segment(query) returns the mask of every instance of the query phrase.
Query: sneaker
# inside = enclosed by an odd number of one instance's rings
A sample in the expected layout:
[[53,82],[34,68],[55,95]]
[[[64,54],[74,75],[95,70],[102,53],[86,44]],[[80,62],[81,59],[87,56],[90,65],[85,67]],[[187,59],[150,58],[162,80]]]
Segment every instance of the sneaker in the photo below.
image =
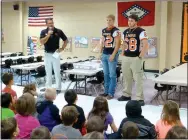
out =
[[144,106],[145,104],[144,100],[138,100],[141,106]]
[[108,95],[107,98],[109,100],[113,99],[115,97],[111,95]]
[[131,100],[131,97],[121,96],[122,97],[118,98],[118,101],[126,101]]
[[39,91],[44,92],[45,92],[46,88],[44,88]]
[[56,90],[57,94],[61,93],[61,90]]
[[107,97],[109,95],[105,93],[103,94],[98,95],[100,96]]

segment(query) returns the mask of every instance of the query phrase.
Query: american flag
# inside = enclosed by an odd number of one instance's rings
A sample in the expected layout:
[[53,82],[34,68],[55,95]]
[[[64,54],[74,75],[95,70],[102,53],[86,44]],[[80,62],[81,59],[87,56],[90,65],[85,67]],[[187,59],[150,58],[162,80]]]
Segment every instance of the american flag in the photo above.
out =
[[36,54],[37,49],[37,45],[38,37],[34,36],[32,36],[30,37],[29,35],[28,39],[27,52],[28,55],[31,55]]
[[53,6],[41,6],[39,7],[29,7],[28,23],[28,26],[46,26],[45,19],[48,18],[53,18]]

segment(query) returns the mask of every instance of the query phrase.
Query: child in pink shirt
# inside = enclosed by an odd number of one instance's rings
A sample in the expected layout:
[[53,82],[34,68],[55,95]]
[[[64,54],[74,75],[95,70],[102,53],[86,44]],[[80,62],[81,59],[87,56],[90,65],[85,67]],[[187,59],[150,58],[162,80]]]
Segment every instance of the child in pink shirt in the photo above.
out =
[[176,102],[172,101],[171,102],[170,100],[166,102],[163,108],[162,114],[161,115],[161,119],[157,121],[156,125],[155,126],[156,131],[158,135],[158,139],[163,139],[167,136],[166,135],[171,128],[176,125],[181,126],[182,126],[181,119],[180,121],[179,109],[178,104]]
[[20,131],[17,137],[17,139],[29,139],[31,134],[32,130],[40,126],[40,124],[38,120],[31,115],[36,111],[35,106],[35,101],[34,97],[30,94],[24,94],[17,100],[16,105],[16,110],[18,114],[15,117],[17,121],[18,125],[18,127]]

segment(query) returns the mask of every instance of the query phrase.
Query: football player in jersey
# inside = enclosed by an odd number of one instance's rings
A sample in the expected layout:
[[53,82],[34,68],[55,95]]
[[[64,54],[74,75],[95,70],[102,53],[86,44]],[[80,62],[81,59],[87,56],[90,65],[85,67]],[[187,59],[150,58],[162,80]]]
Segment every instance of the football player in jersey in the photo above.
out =
[[107,18],[107,27],[102,30],[102,42],[100,54],[100,57],[102,61],[103,67],[104,77],[104,81],[105,93],[101,95],[107,97],[107,99],[112,99],[114,96],[116,85],[116,69],[118,61],[118,57],[119,57],[118,51],[120,47],[121,39],[121,34],[119,30],[119,29],[114,26],[115,18],[115,16],[113,15],[108,15]]
[[126,101],[131,100],[133,80],[134,79],[136,86],[136,100],[138,100],[142,106],[146,104],[144,103],[143,88],[143,79],[142,81],[143,75],[143,66],[142,59],[147,51],[148,49],[148,39],[146,31],[142,28],[137,26],[138,16],[136,15],[130,15],[128,19],[128,22],[129,28],[124,31],[123,33],[123,37],[124,41],[122,51],[123,58],[122,59],[122,70],[124,82],[124,86],[123,95],[119,98],[117,99],[120,101]]

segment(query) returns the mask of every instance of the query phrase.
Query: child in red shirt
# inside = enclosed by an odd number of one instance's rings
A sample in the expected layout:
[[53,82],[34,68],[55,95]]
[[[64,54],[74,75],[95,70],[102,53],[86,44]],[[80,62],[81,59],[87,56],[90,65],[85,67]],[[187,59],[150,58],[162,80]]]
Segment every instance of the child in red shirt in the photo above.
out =
[[11,95],[12,99],[12,106],[9,108],[14,111],[15,114],[16,112],[14,106],[15,103],[17,99],[17,95],[15,91],[11,88],[13,84],[13,74],[11,73],[4,73],[2,77],[2,81],[6,86],[2,91],[3,93],[7,93]]

